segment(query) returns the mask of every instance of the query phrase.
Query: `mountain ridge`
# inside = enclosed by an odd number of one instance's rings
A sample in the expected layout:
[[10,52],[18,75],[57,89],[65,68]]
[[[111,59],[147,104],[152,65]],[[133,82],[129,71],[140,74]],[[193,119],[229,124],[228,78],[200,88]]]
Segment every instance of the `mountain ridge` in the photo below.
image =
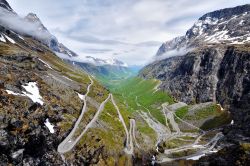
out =
[[186,35],[177,37],[162,44],[162,45],[157,52],[156,56],[160,56],[169,51],[174,50],[186,49],[191,48],[195,48],[203,45],[224,44],[238,44],[249,43],[250,39],[249,30],[249,21],[250,17],[249,13],[250,9],[250,5],[248,3],[247,5],[239,6],[232,8],[223,9],[208,13],[199,18],[193,26],[187,30]]

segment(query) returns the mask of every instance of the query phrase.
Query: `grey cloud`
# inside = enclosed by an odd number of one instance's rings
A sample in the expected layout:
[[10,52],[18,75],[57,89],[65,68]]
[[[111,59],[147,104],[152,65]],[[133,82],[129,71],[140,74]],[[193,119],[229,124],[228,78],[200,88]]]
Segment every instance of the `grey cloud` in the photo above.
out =
[[68,35],[68,37],[74,40],[85,43],[103,44],[111,45],[122,44],[127,44],[127,43],[115,40],[112,40],[100,39],[93,36],[85,36],[77,35],[79,36],[73,35]]
[[155,41],[147,41],[145,42],[137,43],[136,46],[151,47],[160,46],[162,43],[163,42]]
[[0,19],[1,25],[2,25],[13,30],[22,34],[29,35],[37,38],[43,41],[47,41],[50,37],[51,39],[51,34],[46,31],[39,31],[40,24],[35,22],[36,23],[32,23],[27,21],[23,18],[20,17],[14,13],[8,11],[2,8],[0,8]]
[[82,49],[82,51],[86,53],[97,54],[102,53],[114,51],[111,49]]

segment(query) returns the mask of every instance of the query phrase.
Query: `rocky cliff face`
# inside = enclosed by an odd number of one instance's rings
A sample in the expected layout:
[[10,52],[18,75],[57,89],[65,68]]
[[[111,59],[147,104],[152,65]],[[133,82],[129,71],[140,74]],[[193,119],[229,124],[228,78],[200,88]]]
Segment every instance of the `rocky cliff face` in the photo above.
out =
[[[155,78],[162,81],[160,88],[172,94],[177,100],[189,103],[201,103],[211,101],[217,102],[221,104],[223,108],[230,111],[233,119],[233,125],[227,126],[223,131],[226,137],[221,141],[228,145],[233,145],[222,150],[218,153],[204,158],[196,164],[199,165],[207,165],[208,163],[216,165],[247,165],[249,157],[249,135],[249,127],[250,119],[249,117],[250,107],[250,47],[249,42],[250,4],[238,7],[220,10],[206,14],[199,19],[187,32],[184,36],[176,38],[163,44],[159,49],[155,59],[160,59],[148,65],[140,71],[140,76],[144,78]],[[168,53],[175,50],[178,55],[170,57]],[[233,153],[234,150],[240,152],[235,156]],[[184,48],[186,52],[179,51]]]
[[[245,105],[245,108],[249,108],[249,91],[248,87],[249,83],[249,51],[249,46],[243,45],[238,46],[214,47],[199,48],[183,56],[173,57],[153,63],[147,66],[140,72],[140,76],[147,78],[156,78],[162,81],[161,88],[169,92],[179,100],[189,103],[199,103],[211,101],[218,101],[226,107],[237,105],[238,107]],[[241,102],[245,103],[242,105]]]
[[[249,31],[250,17],[250,5],[245,5],[237,7],[219,10],[204,15],[190,28],[184,36],[176,38],[163,44],[159,49],[156,57],[163,59],[148,65],[140,72],[140,76],[147,78],[157,78],[164,82],[161,87],[175,96],[179,100],[189,103],[197,103],[211,101],[217,101],[225,106],[236,105],[240,106],[239,101],[246,102],[249,91],[247,86],[249,78],[249,45],[248,45],[250,37],[248,31]],[[173,57],[167,56],[170,51],[176,50],[177,56]],[[186,52],[180,51],[180,49],[186,49]]]

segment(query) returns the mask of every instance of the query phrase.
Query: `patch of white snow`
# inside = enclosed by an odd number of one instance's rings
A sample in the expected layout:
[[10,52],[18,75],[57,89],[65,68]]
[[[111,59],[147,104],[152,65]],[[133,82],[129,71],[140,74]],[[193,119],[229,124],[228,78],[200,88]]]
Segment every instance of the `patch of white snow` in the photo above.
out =
[[7,39],[7,40],[13,44],[17,43],[11,38],[6,35],[4,35]]
[[37,83],[35,82],[30,82],[26,85],[22,85],[22,86],[26,91],[25,93],[23,90],[23,94],[24,94],[28,97],[34,102],[40,103],[42,106],[44,102],[43,101],[41,96],[40,95],[38,86],[37,88]]
[[44,123],[47,128],[49,129],[50,133],[54,133],[55,132],[54,127],[55,126],[50,123],[48,118],[47,118],[45,123]]
[[21,36],[19,35],[18,35],[19,38],[23,40],[25,39]]
[[77,93],[79,98],[82,100],[84,100],[84,95],[82,95],[78,93]]
[[187,158],[187,160],[198,160],[202,157],[206,155],[204,154],[200,154],[202,155],[199,155]]
[[6,40],[2,34],[0,37],[0,41],[2,42],[6,42]]
[[6,90],[7,93],[12,95],[21,96],[25,96],[25,95],[17,93],[14,92],[10,90]]

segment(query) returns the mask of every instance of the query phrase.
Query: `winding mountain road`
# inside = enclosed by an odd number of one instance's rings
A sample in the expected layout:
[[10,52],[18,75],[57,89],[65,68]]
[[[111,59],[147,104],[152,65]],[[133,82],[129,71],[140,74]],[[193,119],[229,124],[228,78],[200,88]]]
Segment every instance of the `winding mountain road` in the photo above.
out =
[[[132,132],[133,138],[134,141],[136,146],[138,147],[136,148],[140,148],[140,147],[136,139],[135,135],[136,123],[134,119],[130,119],[130,128],[132,128]],[[132,139],[132,138],[131,137],[131,139]]]
[[84,114],[86,111],[87,105],[86,96],[89,94],[91,86],[92,86],[94,82],[93,81],[91,77],[89,76],[88,76],[91,82],[89,85],[88,85],[86,94],[83,97],[83,101],[84,105],[82,109],[81,113],[76,122],[73,128],[69,134],[59,145],[57,151],[62,154],[67,152],[71,150],[76,144],[77,142],[72,140],[72,138],[74,135],[82,119]]
[[[114,99],[112,93],[111,96],[111,100],[116,109],[120,120],[124,128],[126,135],[126,146],[124,151],[128,154],[131,154],[132,156],[133,152],[133,144],[131,134],[131,127],[130,128],[130,132],[128,132],[128,130],[124,120],[116,103]],[[129,124],[131,125],[131,123]]]
[[68,152],[74,148],[74,147],[79,141],[82,137],[87,131],[90,127],[91,128],[98,118],[100,114],[104,108],[106,103],[107,103],[110,98],[111,94],[109,94],[109,95],[106,99],[106,100],[102,102],[98,110],[91,121],[90,121],[84,129],[82,133],[73,141],[72,142],[72,137],[69,141],[63,142],[58,146],[58,152],[60,153],[64,153]]
[[133,139],[133,137],[135,141],[135,122],[132,118],[130,121],[130,133],[128,130],[124,120],[116,103],[112,94],[109,94],[105,101],[102,102],[98,109],[93,118],[87,125],[81,133],[76,139],[73,139],[73,137],[77,130],[85,112],[86,112],[87,104],[86,98],[90,91],[90,89],[94,82],[93,81],[89,75],[89,78],[91,81],[90,85],[88,85],[86,94],[85,95],[84,94],[82,99],[84,104],[82,111],[75,124],[73,128],[66,138],[59,144],[57,151],[61,154],[62,158],[64,158],[64,156],[62,154],[66,153],[72,150],[77,143],[79,142],[82,137],[87,131],[89,128],[93,127],[94,124],[97,120],[100,114],[104,109],[106,103],[111,99],[112,103],[117,111],[119,118],[124,128],[126,135],[126,146],[124,151],[128,154],[130,154],[132,155],[134,151]]

